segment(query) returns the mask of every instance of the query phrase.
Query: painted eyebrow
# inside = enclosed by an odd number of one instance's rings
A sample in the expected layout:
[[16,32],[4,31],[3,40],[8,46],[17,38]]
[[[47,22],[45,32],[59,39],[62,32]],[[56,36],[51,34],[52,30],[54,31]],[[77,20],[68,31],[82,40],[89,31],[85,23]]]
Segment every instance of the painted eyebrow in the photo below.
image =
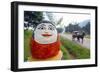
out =
[[38,27],[43,27],[47,25],[43,24]]
[[49,29],[50,27],[53,28],[55,27],[53,25],[49,25]]

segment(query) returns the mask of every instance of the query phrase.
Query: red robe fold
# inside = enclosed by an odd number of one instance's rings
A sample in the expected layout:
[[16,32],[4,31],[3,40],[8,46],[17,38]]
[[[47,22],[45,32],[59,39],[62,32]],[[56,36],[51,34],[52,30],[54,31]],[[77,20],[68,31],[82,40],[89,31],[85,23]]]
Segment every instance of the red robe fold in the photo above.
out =
[[40,44],[36,42],[32,37],[31,39],[30,46],[31,50],[31,54],[33,58],[40,59],[45,59],[50,58],[57,55],[60,49],[60,43],[59,36],[57,40],[57,41],[53,43],[49,44]]

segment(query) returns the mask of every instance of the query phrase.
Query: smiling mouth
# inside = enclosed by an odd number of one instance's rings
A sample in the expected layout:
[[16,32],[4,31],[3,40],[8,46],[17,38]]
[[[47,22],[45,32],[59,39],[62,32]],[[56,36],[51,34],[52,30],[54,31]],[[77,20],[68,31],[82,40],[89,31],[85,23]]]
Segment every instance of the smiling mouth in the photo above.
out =
[[42,36],[47,37],[53,36],[50,34],[42,34]]

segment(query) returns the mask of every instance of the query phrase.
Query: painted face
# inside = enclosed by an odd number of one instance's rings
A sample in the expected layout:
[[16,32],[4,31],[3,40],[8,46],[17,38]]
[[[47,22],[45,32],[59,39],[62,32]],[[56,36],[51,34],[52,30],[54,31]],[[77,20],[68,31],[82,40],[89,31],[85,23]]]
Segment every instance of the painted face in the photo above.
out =
[[57,31],[54,25],[53,25],[49,23],[43,23],[39,24],[36,28],[34,32],[34,40],[39,43],[42,44],[48,44],[53,43],[57,41]]

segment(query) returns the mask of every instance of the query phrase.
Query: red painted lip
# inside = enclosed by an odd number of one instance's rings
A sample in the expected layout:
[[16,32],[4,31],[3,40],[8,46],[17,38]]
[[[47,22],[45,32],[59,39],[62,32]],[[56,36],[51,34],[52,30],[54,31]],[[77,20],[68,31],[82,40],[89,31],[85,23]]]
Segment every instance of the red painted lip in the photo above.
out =
[[50,34],[42,34],[42,36],[47,37],[53,36]]

